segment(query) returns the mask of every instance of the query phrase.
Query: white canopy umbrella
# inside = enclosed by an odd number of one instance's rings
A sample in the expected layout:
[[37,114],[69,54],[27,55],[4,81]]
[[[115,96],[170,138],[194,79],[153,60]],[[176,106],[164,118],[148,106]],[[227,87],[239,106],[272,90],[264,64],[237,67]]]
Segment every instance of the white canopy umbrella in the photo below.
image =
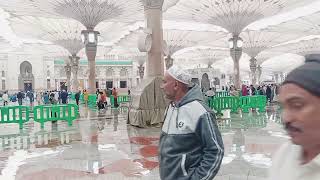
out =
[[304,1],[292,0],[253,0],[186,0],[177,2],[177,5],[169,9],[165,15],[165,19],[171,19],[207,23],[217,25],[223,27],[232,34],[232,38],[229,39],[231,56],[234,62],[234,76],[236,88],[240,88],[240,77],[239,60],[241,59],[242,51],[242,41],[240,36],[239,38],[240,33],[250,24],[258,20],[284,12],[289,10],[312,2],[311,0]]
[[76,20],[80,22],[88,29],[94,29],[99,23],[107,20],[111,21],[134,22],[138,20],[143,20],[143,7],[142,3],[138,0],[129,0],[131,1],[124,0],[49,0],[45,1],[41,0],[10,0],[12,1],[1,0],[0,7],[13,14],[21,16],[29,15],[30,16],[53,18],[71,18]]
[[271,26],[270,29],[280,32],[285,33],[298,33],[304,36],[309,35],[320,35],[320,11],[309,15],[300,17],[296,19],[291,20],[281,23],[277,25]]
[[[198,63],[207,65],[209,67],[213,66],[218,61],[224,59],[229,56],[228,50],[222,49],[206,48],[208,49],[194,49],[178,55],[175,55],[174,58],[181,59],[185,59],[189,60],[188,64],[190,64],[192,61],[194,64],[198,64]],[[176,63],[179,64],[183,64],[183,62],[177,60]]]
[[165,19],[179,20],[192,21],[212,24],[220,26],[224,28],[233,34],[238,35],[241,33],[244,28],[255,21],[265,18],[265,17],[272,16],[281,12],[284,12],[297,7],[305,5],[314,1],[310,0],[305,1],[293,0],[254,0],[256,1],[248,0],[243,0],[239,1],[227,0],[185,0],[183,1],[179,1],[177,5],[168,10],[165,16]]
[[8,41],[2,37],[0,35],[0,53],[5,53],[9,52],[13,50],[13,48],[9,41]]
[[315,39],[304,40],[297,42],[286,44],[279,46],[273,48],[273,51],[281,52],[286,53],[290,53],[297,54],[303,56],[314,53],[320,53],[320,49],[319,45],[320,41],[320,38],[313,38]]

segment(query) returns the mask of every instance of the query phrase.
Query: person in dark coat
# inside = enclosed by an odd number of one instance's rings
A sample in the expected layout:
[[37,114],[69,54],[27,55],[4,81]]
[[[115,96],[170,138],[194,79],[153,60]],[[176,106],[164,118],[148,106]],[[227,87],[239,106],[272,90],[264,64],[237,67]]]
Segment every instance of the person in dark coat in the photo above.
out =
[[81,93],[81,91],[78,91],[75,95],[76,104],[79,106],[79,102]]
[[68,94],[64,89],[61,93],[61,98],[60,96],[62,104],[67,104],[68,102]]
[[20,106],[22,105],[22,101],[24,97],[24,95],[20,90],[17,95],[18,103]]
[[272,91],[270,86],[267,86],[266,93],[267,98],[270,103],[271,101],[271,99]]
[[28,91],[27,93],[27,97],[28,97],[30,102],[30,106],[33,107],[34,99],[34,95],[32,91]]
[[114,106],[117,107],[119,106],[117,98],[118,98],[118,93],[115,87],[114,87],[112,91],[112,95],[114,96]]

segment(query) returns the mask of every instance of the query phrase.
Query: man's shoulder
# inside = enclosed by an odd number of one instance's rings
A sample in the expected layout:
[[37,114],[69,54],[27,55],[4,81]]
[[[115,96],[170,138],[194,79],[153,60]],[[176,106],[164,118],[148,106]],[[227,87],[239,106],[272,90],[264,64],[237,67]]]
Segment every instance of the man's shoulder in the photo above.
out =
[[203,115],[211,111],[206,107],[205,106],[204,104],[196,100],[194,101],[193,101],[182,106],[183,109],[186,110],[187,113],[192,116],[196,118],[199,118]]
[[280,147],[273,156],[273,162],[276,163],[282,163],[283,161],[283,160],[294,157],[299,152],[300,148],[299,146],[293,144],[289,141],[280,146]]

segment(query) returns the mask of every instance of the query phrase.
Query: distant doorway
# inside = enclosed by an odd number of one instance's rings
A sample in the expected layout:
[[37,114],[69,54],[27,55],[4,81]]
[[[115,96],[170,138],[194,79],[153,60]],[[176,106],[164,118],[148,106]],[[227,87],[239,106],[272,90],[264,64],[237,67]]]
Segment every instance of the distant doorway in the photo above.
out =
[[207,92],[208,91],[210,87],[210,83],[209,78],[207,73],[205,73],[202,75],[201,84],[201,90],[202,88],[203,92]]
[[67,89],[66,82],[60,82],[60,90],[62,91],[63,90],[67,91]]
[[32,70],[32,66],[30,62],[26,61],[25,61],[20,64],[20,73],[18,79],[18,86],[19,90],[30,91],[32,91],[34,87],[34,76]]
[[24,90],[25,92],[32,91],[32,83],[30,82],[28,83],[24,83]]

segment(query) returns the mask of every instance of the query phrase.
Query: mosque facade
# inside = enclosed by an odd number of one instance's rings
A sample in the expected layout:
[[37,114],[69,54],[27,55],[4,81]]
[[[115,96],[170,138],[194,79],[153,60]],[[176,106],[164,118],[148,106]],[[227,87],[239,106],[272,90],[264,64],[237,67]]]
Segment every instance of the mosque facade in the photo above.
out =
[[[19,54],[12,53],[8,54],[0,54],[0,73],[1,77],[0,88],[1,91],[15,91],[22,90],[26,91],[31,90],[39,91],[48,90],[60,90],[66,86],[67,80],[65,65],[64,60],[46,56],[33,54]],[[101,89],[112,88],[114,87],[124,89],[135,87],[141,81],[137,65],[131,60],[120,60],[116,61],[114,60],[96,59],[96,88]],[[88,63],[86,59],[80,59],[79,63],[78,76],[79,88],[80,90],[88,88],[88,75],[89,71],[88,67]]]

